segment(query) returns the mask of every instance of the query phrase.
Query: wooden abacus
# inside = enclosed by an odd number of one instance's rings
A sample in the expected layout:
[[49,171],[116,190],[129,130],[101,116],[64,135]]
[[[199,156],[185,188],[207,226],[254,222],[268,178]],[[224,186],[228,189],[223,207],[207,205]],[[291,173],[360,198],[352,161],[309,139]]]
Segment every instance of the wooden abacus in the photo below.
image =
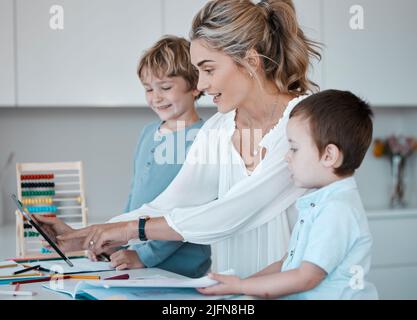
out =
[[[50,216],[55,216],[61,219],[73,228],[87,227],[87,214],[88,210],[86,206],[85,198],[82,162],[56,162],[54,163],[16,163],[18,199],[23,203],[25,209],[32,214],[36,214]],[[36,257],[43,258],[48,257],[52,258],[57,257],[56,253],[47,248],[44,240],[29,223],[27,223],[19,211],[16,211],[16,256],[28,258]],[[68,256],[81,255],[85,252],[73,252]]]

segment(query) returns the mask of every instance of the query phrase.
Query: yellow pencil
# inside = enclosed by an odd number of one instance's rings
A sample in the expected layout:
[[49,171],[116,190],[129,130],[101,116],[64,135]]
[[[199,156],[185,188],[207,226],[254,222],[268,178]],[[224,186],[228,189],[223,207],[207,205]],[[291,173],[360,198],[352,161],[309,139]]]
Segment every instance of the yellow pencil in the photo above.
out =
[[100,276],[96,275],[69,275],[70,277],[70,279],[77,279],[94,280],[99,280],[100,278]]
[[19,265],[17,264],[10,264],[8,265],[1,265],[0,268],[7,268],[16,267]]

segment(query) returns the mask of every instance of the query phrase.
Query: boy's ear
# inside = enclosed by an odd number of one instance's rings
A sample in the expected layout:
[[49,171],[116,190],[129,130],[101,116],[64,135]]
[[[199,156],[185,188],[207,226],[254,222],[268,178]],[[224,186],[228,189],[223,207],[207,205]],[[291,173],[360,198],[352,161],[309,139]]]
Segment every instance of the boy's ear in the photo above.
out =
[[194,97],[195,98],[199,96],[201,92],[199,90],[195,89],[193,89],[192,92],[192,94]]
[[337,168],[341,166],[343,162],[343,154],[339,148],[334,144],[328,144],[325,148],[322,154],[320,162],[327,168]]

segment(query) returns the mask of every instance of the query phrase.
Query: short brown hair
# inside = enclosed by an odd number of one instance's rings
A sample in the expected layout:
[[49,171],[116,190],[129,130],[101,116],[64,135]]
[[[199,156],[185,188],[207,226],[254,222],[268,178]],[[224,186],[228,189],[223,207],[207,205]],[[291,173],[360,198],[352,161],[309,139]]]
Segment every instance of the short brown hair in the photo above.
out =
[[197,88],[198,78],[198,72],[191,63],[190,51],[190,42],[183,38],[171,35],[164,36],[150,48],[144,52],[140,59],[137,71],[139,77],[143,82],[144,71],[148,71],[159,78],[166,77],[172,77],[176,76],[181,77],[185,80],[188,86],[189,90],[193,90]]
[[319,151],[321,157],[327,145],[332,144],[336,145],[343,154],[343,164],[333,172],[339,176],[351,175],[360,165],[371,142],[373,129],[372,118],[373,114],[370,105],[349,91],[330,90],[326,90],[310,96],[301,101],[291,112],[289,117],[301,116],[309,121],[312,137]]

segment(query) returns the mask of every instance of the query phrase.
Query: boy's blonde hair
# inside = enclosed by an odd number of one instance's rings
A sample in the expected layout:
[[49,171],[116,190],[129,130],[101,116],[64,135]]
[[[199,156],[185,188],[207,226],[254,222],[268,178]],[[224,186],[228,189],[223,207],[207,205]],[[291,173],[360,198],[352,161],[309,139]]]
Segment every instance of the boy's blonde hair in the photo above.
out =
[[144,52],[140,59],[137,70],[137,74],[142,82],[146,72],[148,72],[159,78],[176,76],[181,77],[186,81],[189,90],[194,90],[197,88],[198,78],[198,72],[191,63],[190,50],[190,42],[183,38],[171,35],[167,35],[163,37],[150,48]]

